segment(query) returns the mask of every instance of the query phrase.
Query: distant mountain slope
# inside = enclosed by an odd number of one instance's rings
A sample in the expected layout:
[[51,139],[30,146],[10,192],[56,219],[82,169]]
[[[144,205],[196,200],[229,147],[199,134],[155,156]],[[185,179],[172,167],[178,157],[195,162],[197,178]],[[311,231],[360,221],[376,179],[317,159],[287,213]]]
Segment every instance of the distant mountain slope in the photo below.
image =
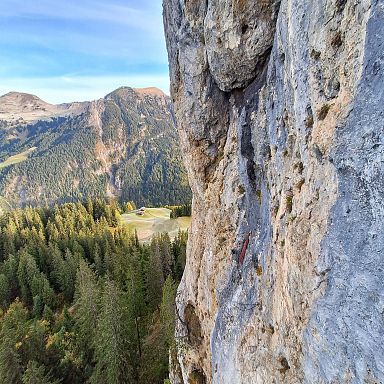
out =
[[79,103],[79,102],[66,104],[54,105],[47,103],[34,95],[16,92],[10,92],[0,97],[0,120],[4,126],[10,127],[21,124],[35,122],[39,120],[49,119],[56,116],[71,116],[83,113],[89,104],[88,102]]
[[14,206],[43,204],[84,199],[89,196],[94,197],[112,196],[126,200],[133,200],[139,204],[153,205],[182,203],[190,199],[190,192],[179,149],[177,132],[174,127],[170,99],[156,88],[138,89],[124,87],[113,92],[102,99],[91,102],[66,104],[55,106],[47,103],[32,95],[12,93],[0,97],[0,195]]

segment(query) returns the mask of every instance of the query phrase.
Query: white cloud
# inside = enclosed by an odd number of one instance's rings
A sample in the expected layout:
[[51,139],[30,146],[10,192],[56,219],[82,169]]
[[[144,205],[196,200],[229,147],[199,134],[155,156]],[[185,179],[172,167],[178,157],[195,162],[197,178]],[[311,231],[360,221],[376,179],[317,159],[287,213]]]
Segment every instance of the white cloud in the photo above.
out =
[[167,61],[161,14],[160,0],[148,5],[145,0],[138,1],[120,0],[68,0],[64,1],[42,0],[37,1],[13,0],[0,0],[0,17],[3,21],[0,25],[0,49],[2,53],[2,62],[0,66],[12,68],[7,72],[0,67],[0,72],[9,76],[15,73],[19,75],[32,73],[36,67],[35,76],[40,75],[39,69],[43,69],[49,74],[59,74],[65,72],[65,65],[68,71],[89,71],[94,69],[93,73],[115,72],[117,67],[124,71],[128,69],[138,71],[137,67],[143,64],[147,67],[166,66]]
[[122,86],[128,86],[136,88],[147,87],[157,87],[169,95],[169,77],[165,75],[154,76],[154,75],[124,75],[120,76],[87,76],[77,77],[69,76],[46,78],[26,78],[0,79],[0,95],[13,91],[31,93],[36,95],[46,101],[54,104],[77,101],[88,101],[98,99],[104,97],[105,95]]
[[153,4],[146,6],[141,3],[139,8],[137,5],[128,5],[136,2],[127,0],[124,4],[115,0],[104,1],[90,0],[68,0],[64,1],[50,0],[29,1],[21,0],[1,0],[0,5],[0,16],[5,17],[46,18],[80,21],[97,21],[117,23],[137,29],[153,33],[158,32],[161,27],[158,22],[161,15],[161,10],[160,1],[157,6]]
[[0,25],[0,48],[2,55],[0,66],[0,95],[12,90],[34,94],[52,103],[88,100],[102,97],[116,88],[125,85],[135,87],[155,86],[168,93],[169,89],[169,82],[167,74],[167,59],[163,32],[160,0],[37,0],[33,1],[17,0],[0,0],[0,18],[4,21]]

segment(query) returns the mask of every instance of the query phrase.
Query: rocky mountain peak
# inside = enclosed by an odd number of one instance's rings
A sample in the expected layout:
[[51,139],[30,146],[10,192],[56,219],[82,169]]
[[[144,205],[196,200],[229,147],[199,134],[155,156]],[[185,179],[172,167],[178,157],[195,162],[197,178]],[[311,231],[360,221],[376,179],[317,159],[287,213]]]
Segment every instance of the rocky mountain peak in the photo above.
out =
[[30,112],[38,110],[44,110],[52,106],[52,105],[42,100],[38,97],[34,95],[25,93],[17,92],[10,92],[0,97],[0,114],[11,113],[23,113]]
[[148,87],[144,88],[133,88],[133,89],[137,94],[141,95],[145,95],[161,97],[167,97],[165,93],[161,90],[159,88],[153,87]]
[[144,97],[165,98],[169,98],[164,92],[159,89],[155,87],[139,88],[124,87],[120,87],[106,96],[105,99],[123,98],[124,99],[136,99]]
[[[14,126],[18,124],[23,124],[60,117],[75,116],[82,113],[90,108],[92,102],[78,102],[66,103],[55,105],[46,102],[34,95],[20,92],[10,92],[0,97],[0,120],[7,122],[9,126]],[[109,100],[120,99],[125,102],[129,101],[134,104],[143,98],[148,98],[157,99],[162,103],[169,102],[169,97],[156,87],[138,88],[124,87],[120,87],[103,98],[94,102],[95,106],[99,100]]]
[[87,107],[88,103],[71,103],[56,105],[51,104],[44,101],[35,95],[19,92],[10,92],[0,97],[0,120],[7,122],[9,126],[34,122],[40,120],[44,120],[51,119],[55,117],[75,115],[82,113]]
[[[136,90],[128,87],[122,87],[112,92],[104,98],[90,102],[51,105],[32,95],[13,93],[4,96],[0,102],[4,109],[0,132],[0,195],[14,206],[29,204],[52,203],[82,198],[86,196],[106,196],[136,201],[140,205],[184,203],[190,198],[190,192],[182,162],[169,98],[157,89]],[[13,160],[17,155],[17,165]],[[64,184],[63,180],[70,180]]]

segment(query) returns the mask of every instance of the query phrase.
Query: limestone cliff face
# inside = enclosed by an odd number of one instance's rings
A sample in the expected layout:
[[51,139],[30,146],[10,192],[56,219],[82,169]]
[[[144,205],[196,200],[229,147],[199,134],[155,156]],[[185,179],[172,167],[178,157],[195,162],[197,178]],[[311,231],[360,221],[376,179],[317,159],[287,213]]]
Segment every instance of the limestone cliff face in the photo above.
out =
[[172,356],[172,383],[384,383],[384,12],[384,0],[281,0],[164,0],[164,18],[170,65],[172,98],[193,194],[193,223],[191,227],[186,270],[177,295],[177,356]]

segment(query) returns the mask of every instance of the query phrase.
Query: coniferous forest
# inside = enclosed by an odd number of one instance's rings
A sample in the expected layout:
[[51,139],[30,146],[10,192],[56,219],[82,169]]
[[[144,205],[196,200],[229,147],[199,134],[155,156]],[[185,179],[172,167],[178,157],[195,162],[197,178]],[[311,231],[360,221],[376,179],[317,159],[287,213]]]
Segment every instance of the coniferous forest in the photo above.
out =
[[28,208],[15,210],[1,215],[0,220],[0,372],[1,383],[14,384],[67,384],[88,383],[92,384],[163,383],[168,375],[168,352],[173,344],[174,314],[174,301],[177,283],[180,279],[184,270],[187,233],[180,232],[172,242],[167,234],[159,235],[153,238],[150,244],[140,244],[136,236],[120,224],[120,209],[116,203],[89,200],[85,203],[69,203],[51,208]]
[[185,204],[180,206],[166,206],[171,210],[170,217],[171,218],[176,218],[184,216],[191,216],[192,208],[192,206],[190,202],[189,204]]
[[[140,94],[132,88],[122,87],[94,103],[87,103],[83,113],[68,117],[55,117],[48,120],[38,120],[28,124],[15,124],[0,120],[0,210],[2,198],[13,207],[52,205],[85,200],[89,196],[96,198],[114,197],[122,201],[133,200],[140,206],[162,206],[166,204],[184,204],[191,200],[191,193],[182,159],[177,131],[174,125],[171,100],[165,95]],[[5,165],[12,156],[19,157],[19,161],[11,165]],[[0,96],[0,111],[7,108],[2,105]]]

